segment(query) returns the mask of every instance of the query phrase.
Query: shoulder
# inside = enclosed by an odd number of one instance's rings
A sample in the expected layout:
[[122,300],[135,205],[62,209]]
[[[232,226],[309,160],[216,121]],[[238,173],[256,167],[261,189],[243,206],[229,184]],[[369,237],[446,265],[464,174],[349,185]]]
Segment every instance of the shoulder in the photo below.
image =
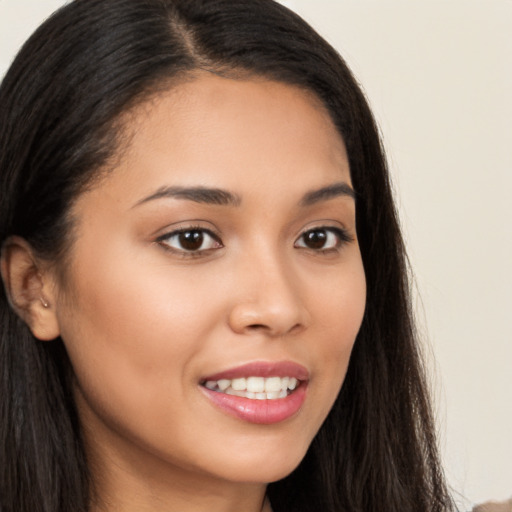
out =
[[512,498],[508,500],[501,502],[491,501],[478,505],[473,508],[472,512],[512,512]]

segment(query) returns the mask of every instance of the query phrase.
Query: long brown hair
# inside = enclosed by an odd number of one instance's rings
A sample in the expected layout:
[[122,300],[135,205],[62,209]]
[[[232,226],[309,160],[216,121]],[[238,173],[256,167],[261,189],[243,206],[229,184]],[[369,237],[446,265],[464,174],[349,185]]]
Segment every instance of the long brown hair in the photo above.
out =
[[[409,511],[440,512],[452,509],[439,463],[429,400],[411,313],[407,264],[379,134],[364,95],[340,55],[297,15],[271,0],[74,0],[46,21],[22,48],[0,86],[0,244],[10,235],[23,236],[43,259],[65,259],[72,226],[68,213],[72,202],[118,149],[118,121],[123,113],[184,74],[202,68],[231,78],[251,73],[312,91],[325,105],[345,143],[357,199],[357,229],[367,281],[366,313],[354,348],[345,382],[334,406],[298,469],[281,481],[270,484],[268,491],[275,512]],[[72,370],[61,340],[48,343],[37,342],[9,305],[3,288],[0,297],[0,512],[87,512],[90,498],[88,469],[70,384]]]

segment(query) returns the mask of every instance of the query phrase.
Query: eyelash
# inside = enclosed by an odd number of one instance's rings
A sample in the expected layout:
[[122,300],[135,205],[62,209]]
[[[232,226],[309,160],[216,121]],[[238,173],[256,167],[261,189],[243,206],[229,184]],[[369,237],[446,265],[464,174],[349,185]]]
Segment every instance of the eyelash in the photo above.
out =
[[[192,226],[179,229],[163,235],[157,238],[156,242],[165,249],[179,254],[183,257],[187,257],[191,258],[204,256],[212,251],[225,247],[218,236],[210,230],[199,226]],[[297,239],[294,243],[294,247],[306,249],[313,252],[322,254],[336,252],[340,250],[342,246],[353,241],[353,237],[344,229],[338,227],[326,226],[318,226],[304,231]],[[333,247],[322,247],[316,248],[308,247],[304,242],[306,236],[321,233],[320,238],[325,235],[325,242],[335,243]],[[183,245],[184,240],[179,241],[179,236],[192,235],[191,242],[200,242],[199,248],[184,248]],[[205,239],[205,235],[209,237],[210,243],[215,246],[201,249]],[[169,243],[172,239],[176,239],[182,247],[174,247]],[[298,243],[302,240],[303,244]]]

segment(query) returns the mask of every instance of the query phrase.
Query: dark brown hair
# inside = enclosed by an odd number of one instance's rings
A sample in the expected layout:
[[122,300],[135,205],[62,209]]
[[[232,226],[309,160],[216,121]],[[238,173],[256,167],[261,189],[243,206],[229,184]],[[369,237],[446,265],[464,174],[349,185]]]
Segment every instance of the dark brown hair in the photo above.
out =
[[[22,48],[0,86],[0,244],[11,235],[23,236],[40,256],[54,261],[65,257],[73,224],[68,214],[72,202],[114,155],[119,145],[119,120],[124,113],[179,77],[200,69],[231,77],[257,75],[310,90],[325,104],[347,147],[353,185],[357,195],[357,229],[367,281],[367,301],[364,319],[354,348],[345,382],[334,406],[298,469],[281,481],[270,484],[268,492],[275,512],[409,511],[438,512],[452,509],[437,455],[432,416],[410,308],[407,263],[378,132],[364,95],[341,57],[297,15],[271,0],[74,0],[47,20]],[[0,512],[87,512],[90,498],[88,468],[70,384],[72,370],[61,340],[48,343],[36,342],[26,325],[12,312],[4,289],[0,291]]]

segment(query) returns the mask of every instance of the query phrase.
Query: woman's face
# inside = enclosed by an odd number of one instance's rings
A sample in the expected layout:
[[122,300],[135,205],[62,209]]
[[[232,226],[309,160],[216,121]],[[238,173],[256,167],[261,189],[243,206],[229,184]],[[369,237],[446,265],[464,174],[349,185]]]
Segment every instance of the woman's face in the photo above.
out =
[[324,109],[312,95],[293,87],[263,80],[230,80],[204,74],[139,107],[126,124],[128,147],[110,176],[77,199],[72,212],[78,224],[64,283],[56,292],[56,315],[76,376],[76,399],[91,459],[95,464],[148,474],[155,468],[170,474],[208,477],[225,481],[262,483],[282,478],[297,466],[327,415],[341,387],[365,307],[365,278],[356,235],[355,207],[345,146]]

